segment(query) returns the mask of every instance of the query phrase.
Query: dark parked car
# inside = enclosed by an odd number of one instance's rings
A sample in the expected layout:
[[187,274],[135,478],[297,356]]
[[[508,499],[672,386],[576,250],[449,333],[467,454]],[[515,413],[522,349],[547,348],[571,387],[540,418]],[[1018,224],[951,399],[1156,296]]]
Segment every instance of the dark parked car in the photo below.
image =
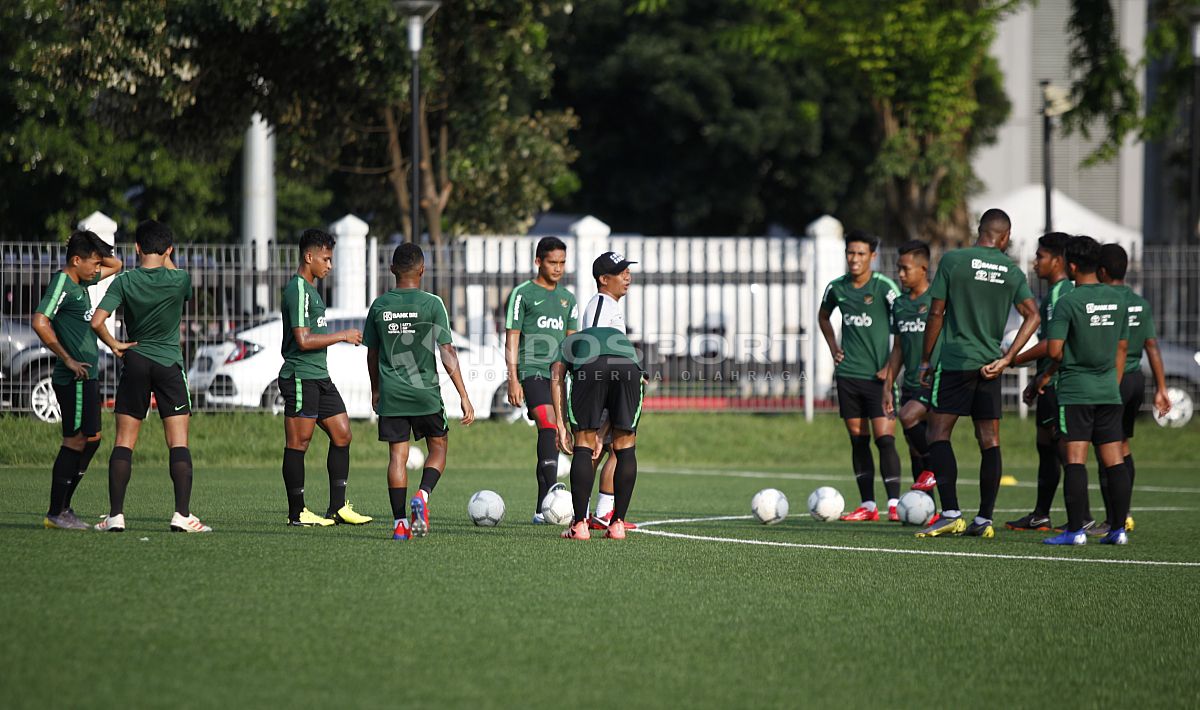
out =
[[[44,422],[58,422],[60,415],[57,400],[51,386],[51,378],[57,356],[43,345],[27,319],[1,317],[0,322],[0,407],[6,411],[26,411]],[[106,401],[114,396],[119,365],[118,359],[101,342],[98,372],[102,396]]]

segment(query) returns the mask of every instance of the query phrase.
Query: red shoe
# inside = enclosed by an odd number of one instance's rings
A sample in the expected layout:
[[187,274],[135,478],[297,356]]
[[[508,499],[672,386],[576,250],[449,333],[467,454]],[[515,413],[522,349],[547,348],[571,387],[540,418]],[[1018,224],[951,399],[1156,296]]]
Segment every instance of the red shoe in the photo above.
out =
[[935,513],[930,520],[926,524],[927,527],[939,521],[941,517],[939,513]]
[[625,530],[626,530],[624,522],[618,519],[611,521],[605,534],[605,538],[621,540],[626,538]]
[[565,539],[586,540],[590,539],[590,533],[588,525],[585,521],[579,521],[570,525],[562,532],[561,537]]
[[895,522],[899,522],[900,519],[896,505],[890,505],[888,512],[888,521]]
[[[607,530],[612,520],[613,511],[610,510],[605,516],[599,517],[594,515],[590,516],[588,524],[590,530]],[[624,520],[624,526],[625,530],[637,529],[637,525]]]
[[841,516],[839,520],[846,521],[879,521],[879,516],[878,509],[870,510],[862,506],[851,512]]
[[937,483],[935,475],[932,471],[927,470],[922,472],[916,481],[912,484],[911,489],[928,493],[934,489]]

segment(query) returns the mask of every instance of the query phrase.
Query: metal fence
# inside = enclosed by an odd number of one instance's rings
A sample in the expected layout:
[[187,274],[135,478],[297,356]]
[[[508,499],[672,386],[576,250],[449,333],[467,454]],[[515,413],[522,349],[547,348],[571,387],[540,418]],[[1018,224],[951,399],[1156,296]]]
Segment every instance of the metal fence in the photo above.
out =
[[[581,309],[595,290],[590,278],[590,260],[604,248],[619,251],[635,262],[634,285],[624,303],[632,341],[640,347],[650,378],[645,406],[652,409],[791,411],[803,408],[813,369],[807,361],[816,305],[824,284],[813,281],[815,250],[811,239],[752,237],[730,238],[610,237],[601,245],[568,239],[568,270],[563,282],[577,294]],[[180,245],[174,261],[191,274],[194,291],[184,310],[181,338],[197,409],[280,409],[274,381],[279,366],[279,301],[282,287],[295,272],[298,258],[295,246],[271,246],[266,270],[254,270],[254,248],[237,245]],[[504,309],[511,289],[533,275],[534,237],[466,237],[428,251],[424,287],[443,297],[464,353],[464,372],[477,413],[507,414],[502,347]],[[29,318],[62,258],[62,245],[42,243],[0,243],[0,403],[5,411],[21,410],[52,418],[55,405],[48,380],[53,358],[29,328]],[[1132,263],[1128,279],[1154,306],[1160,340],[1200,350],[1200,249],[1193,247],[1147,247]],[[338,283],[336,271],[317,286],[329,304],[348,300],[337,296],[357,290],[357,303],[366,303],[393,285],[387,267],[392,247],[372,244],[366,251],[366,283]],[[363,350],[348,346],[330,351],[331,373],[354,416],[369,416],[369,394]],[[332,326],[360,326],[366,309],[331,310]],[[120,362],[102,353],[100,379],[111,397]],[[817,409],[831,409],[837,394],[817,385],[810,400]],[[1016,409],[1022,376],[1015,373],[1005,381],[1006,404]],[[895,275],[894,249],[881,250],[877,269]],[[1028,271],[1036,294],[1043,290],[1029,267],[1032,253],[1014,255]],[[131,246],[121,245],[126,268],[136,267]],[[112,322],[118,339],[124,335],[118,312]],[[827,357],[824,342],[818,337],[818,357]],[[103,284],[93,288],[93,304],[98,303]]]

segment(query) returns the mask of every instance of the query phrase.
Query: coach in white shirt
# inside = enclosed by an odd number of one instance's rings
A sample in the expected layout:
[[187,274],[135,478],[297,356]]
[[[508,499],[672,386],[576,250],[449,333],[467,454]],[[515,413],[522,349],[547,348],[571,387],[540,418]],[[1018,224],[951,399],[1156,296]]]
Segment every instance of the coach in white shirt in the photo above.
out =
[[582,319],[579,324],[581,329],[597,327],[610,327],[626,333],[626,325],[623,310],[618,302],[628,291],[631,281],[629,266],[638,262],[627,261],[621,254],[614,252],[606,252],[598,257],[593,263],[593,276],[596,280],[598,292],[588,303]]

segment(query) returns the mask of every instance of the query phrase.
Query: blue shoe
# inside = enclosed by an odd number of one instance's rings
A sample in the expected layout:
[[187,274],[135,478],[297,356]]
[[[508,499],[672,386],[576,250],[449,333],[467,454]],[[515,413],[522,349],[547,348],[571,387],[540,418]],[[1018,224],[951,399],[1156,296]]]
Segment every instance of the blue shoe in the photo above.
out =
[[410,532],[413,537],[423,537],[427,535],[429,530],[428,513],[428,506],[424,496],[420,492],[410,500],[411,513],[410,524]]
[[1117,545],[1125,545],[1128,541],[1128,537],[1125,530],[1119,527],[1118,529],[1110,531],[1100,539],[1099,544]]
[[534,513],[532,517],[532,524],[539,525],[546,524],[546,521],[542,513]]
[[1055,536],[1043,540],[1044,544],[1053,545],[1085,545],[1087,542],[1087,534],[1082,530],[1074,532],[1065,531]]

